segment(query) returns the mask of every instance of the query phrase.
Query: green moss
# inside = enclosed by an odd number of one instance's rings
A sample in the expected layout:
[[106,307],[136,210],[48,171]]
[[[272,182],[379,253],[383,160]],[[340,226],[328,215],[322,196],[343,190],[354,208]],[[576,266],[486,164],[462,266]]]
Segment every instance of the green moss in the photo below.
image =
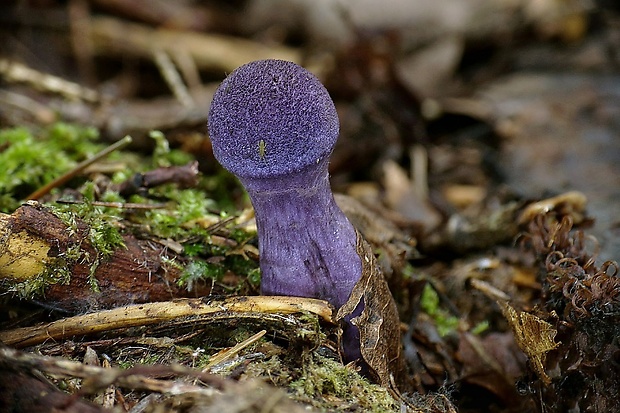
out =
[[261,277],[260,268],[252,268],[246,275],[247,279],[250,284],[256,288],[260,286]]
[[238,210],[249,206],[250,202],[249,197],[246,192],[242,189],[239,182],[235,176],[222,168],[220,168],[212,175],[204,177],[202,184],[206,192],[210,194],[212,198],[217,200],[218,209],[230,213],[234,213]]
[[[148,227],[150,234],[157,237],[171,239],[181,243],[183,247],[185,256],[191,258],[182,276],[179,280],[179,285],[186,286],[190,290],[197,281],[204,280],[211,282],[220,282],[227,271],[246,278],[255,286],[259,283],[260,275],[257,262],[235,251],[242,248],[244,244],[256,237],[255,233],[235,227],[234,221],[217,229],[218,233],[234,241],[237,245],[229,245],[215,244],[211,242],[211,232],[199,222],[207,217],[212,221],[224,220],[229,216],[224,213],[217,215],[211,212],[219,207],[203,190],[191,189],[179,189],[171,185],[168,185],[150,190],[149,195],[160,200],[168,200],[171,207],[163,209],[155,209],[133,214],[132,220]],[[148,203],[150,199],[134,196],[130,201]],[[219,257],[220,261],[214,262],[204,261],[210,257]],[[241,288],[242,284],[232,287]]]
[[129,369],[135,367],[139,365],[149,365],[162,364],[162,359],[166,356],[154,350],[148,346],[143,346],[145,352],[141,353],[139,358],[135,359],[132,355],[128,355],[126,359],[117,359],[118,367],[122,369]]
[[385,388],[370,383],[356,372],[329,358],[313,353],[312,358],[309,363],[304,366],[304,373],[300,378],[292,382],[290,386],[295,398],[305,403],[309,403],[322,410],[329,411],[341,410],[348,411],[382,412],[399,412],[399,405]]
[[155,167],[166,167],[174,165],[183,165],[193,160],[192,156],[182,151],[170,149],[169,143],[162,132],[158,131],[151,131],[149,135],[155,142],[155,147],[152,155],[153,165]]
[[[84,222],[88,227],[88,242],[96,250],[96,255],[91,257],[84,252],[81,245],[77,244],[69,248],[66,253],[47,266],[52,271],[69,271],[73,264],[79,261],[88,263],[90,267],[88,281],[89,285],[93,291],[99,292],[99,288],[95,273],[100,263],[113,254],[116,249],[125,247],[124,240],[116,226],[117,218],[102,212],[101,208],[93,206],[88,200],[88,190],[84,190],[86,202],[78,204],[60,204],[49,206],[53,213],[67,225],[69,231],[75,234],[78,230],[78,221]],[[48,277],[47,281],[52,284],[54,280]]]
[[192,260],[186,266],[178,282],[180,286],[187,285],[188,290],[192,290],[195,282],[202,280],[220,281],[225,273],[225,268],[218,264],[214,264],[203,261],[196,260]]
[[225,257],[223,264],[234,273],[245,277],[252,286],[257,287],[260,285],[260,271],[257,261],[245,258],[239,255],[230,255]]
[[205,368],[209,363],[211,359],[211,356],[201,349],[196,349],[193,354],[191,366],[192,368],[201,369],[201,370]]
[[11,212],[20,206],[22,200],[35,190],[70,170],[79,162],[103,148],[92,141],[98,136],[97,130],[63,123],[58,123],[46,129],[40,130],[35,134],[25,128],[16,128],[0,130],[0,177],[0,212]]
[[100,207],[93,206],[87,199],[85,202],[77,204],[58,204],[49,206],[53,213],[61,219],[68,226],[69,230],[75,233],[77,232],[77,222],[82,221],[89,227],[88,238],[91,245],[98,253],[103,258],[108,258],[116,249],[125,247],[124,240],[117,227],[118,217],[103,213]]
[[60,122],[55,124],[44,130],[43,135],[43,139],[49,145],[54,148],[58,148],[73,158],[79,160],[85,159],[95,154],[101,150],[103,146],[95,143],[99,137],[99,133],[97,129],[92,127],[86,127],[73,124],[64,123]]
[[22,282],[9,286],[8,291],[14,292],[20,297],[26,299],[31,299],[42,295],[49,285],[62,284],[68,284],[71,278],[71,272],[73,264],[81,257],[80,245],[76,244],[71,246],[61,255],[54,258],[50,258],[46,264],[43,272],[31,278],[27,279]]
[[207,251],[207,246],[203,243],[188,243],[183,246],[184,248],[184,254],[188,257],[194,257],[202,255],[206,253]]
[[[136,215],[135,218],[140,222],[150,227],[153,235],[164,238],[171,238],[176,240],[180,240],[192,236],[207,236],[207,232],[197,225],[192,226],[191,221],[201,218],[214,215],[209,211],[216,207],[215,203],[202,191],[193,189],[186,189],[182,190],[170,185],[166,185],[165,187],[157,188],[150,191],[150,195],[159,199],[167,199],[172,202],[171,207],[164,209],[154,209],[146,211],[140,216]],[[130,200],[131,202],[146,203],[151,201],[142,197],[134,196]]]
[[420,303],[422,310],[432,317],[435,322],[438,332],[442,336],[446,336],[455,330],[458,326],[459,322],[458,318],[452,315],[446,310],[440,307],[440,302],[438,294],[428,282],[423,289]]
[[410,263],[406,263],[401,271],[402,275],[405,280],[412,280],[416,278],[417,272],[416,268]]
[[[224,257],[221,262],[213,263],[197,259],[192,259],[185,267],[178,281],[178,286],[186,286],[188,290],[192,290],[195,283],[201,281],[207,281],[211,283],[220,282],[228,271],[245,278],[252,286],[257,287],[260,285],[260,272],[257,261],[247,259],[236,255]],[[231,292],[236,292],[243,287],[243,283],[228,288]]]
[[477,335],[481,334],[486,331],[490,328],[490,324],[488,320],[485,320],[480,322],[473,327],[472,328],[470,332]]

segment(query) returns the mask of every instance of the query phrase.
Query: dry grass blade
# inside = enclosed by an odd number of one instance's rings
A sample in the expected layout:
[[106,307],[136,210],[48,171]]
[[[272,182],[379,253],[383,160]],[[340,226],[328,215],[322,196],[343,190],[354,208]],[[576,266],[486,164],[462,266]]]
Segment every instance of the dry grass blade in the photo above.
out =
[[233,347],[219,353],[210,358],[210,360],[206,367],[203,370],[203,372],[208,372],[213,367],[229,359],[246,347],[256,342],[266,334],[267,330],[262,330],[249,338],[237,344]]

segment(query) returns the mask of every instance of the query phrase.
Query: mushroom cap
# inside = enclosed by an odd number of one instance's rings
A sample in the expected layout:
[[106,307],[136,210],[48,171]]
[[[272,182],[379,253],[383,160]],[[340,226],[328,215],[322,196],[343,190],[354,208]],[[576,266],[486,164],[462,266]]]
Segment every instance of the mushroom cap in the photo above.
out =
[[208,115],[208,127],[215,157],[229,171],[241,178],[264,178],[281,177],[320,163],[331,154],[339,133],[339,123],[335,106],[326,89],[316,77],[304,68],[292,62],[271,59],[251,62],[236,69],[222,82],[215,93]]

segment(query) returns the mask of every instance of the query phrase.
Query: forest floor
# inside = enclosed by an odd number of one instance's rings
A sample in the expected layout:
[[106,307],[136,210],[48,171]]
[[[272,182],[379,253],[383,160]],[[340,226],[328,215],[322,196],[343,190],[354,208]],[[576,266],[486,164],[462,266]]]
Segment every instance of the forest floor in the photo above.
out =
[[[620,411],[620,282],[616,261],[620,258],[620,8],[612,1],[547,0],[334,1],[198,1],[53,0],[36,2],[10,1],[0,7],[0,80],[0,410],[18,412],[295,412],[299,411],[534,412]],[[323,82],[335,102],[340,120],[340,137],[330,160],[330,178],[339,206],[372,247],[398,307],[405,378],[364,374],[356,363],[342,363],[336,310],[320,299],[261,296],[257,230],[251,203],[241,184],[214,160],[206,119],[213,93],[225,76],[244,63],[267,58],[290,60],[307,68]]]

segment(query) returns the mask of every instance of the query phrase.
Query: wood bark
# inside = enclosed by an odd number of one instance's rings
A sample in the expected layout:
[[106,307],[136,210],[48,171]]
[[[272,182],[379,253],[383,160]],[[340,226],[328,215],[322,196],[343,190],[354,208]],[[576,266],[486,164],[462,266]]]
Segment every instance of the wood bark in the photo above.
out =
[[[12,214],[0,217],[0,280],[5,288],[20,292],[20,286],[32,281],[34,277],[44,277],[43,298],[37,297],[48,305],[76,313],[136,303],[163,301],[178,297],[201,296],[209,293],[209,287],[198,286],[191,292],[178,284],[182,269],[166,263],[166,259],[181,259],[164,246],[153,240],[138,239],[130,234],[123,234],[125,247],[119,247],[108,257],[102,257],[89,241],[89,225],[79,220],[70,226],[42,205],[35,202],[30,202],[23,205]],[[68,271],[70,276],[67,282],[52,283],[54,271]],[[66,258],[69,250],[80,258],[74,259]],[[93,288],[93,280],[98,288]]]

